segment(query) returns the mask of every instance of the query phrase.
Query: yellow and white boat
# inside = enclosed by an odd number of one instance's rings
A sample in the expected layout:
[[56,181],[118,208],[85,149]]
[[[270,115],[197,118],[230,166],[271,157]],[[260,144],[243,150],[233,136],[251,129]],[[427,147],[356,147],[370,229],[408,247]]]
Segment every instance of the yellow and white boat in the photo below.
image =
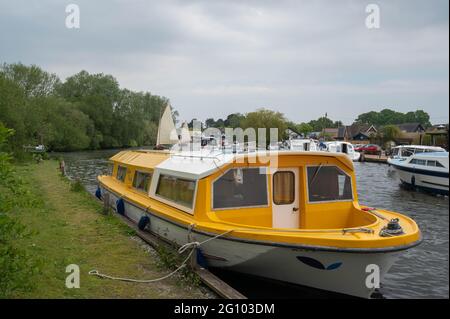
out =
[[193,242],[203,242],[200,251],[208,266],[220,267],[273,279],[335,292],[368,298],[376,287],[378,270],[381,279],[393,264],[399,253],[420,243],[421,235],[417,225],[411,218],[391,211],[371,209],[359,205],[353,163],[345,154],[318,152],[276,152],[276,166],[267,154],[251,153],[246,154],[202,153],[182,153],[174,154],[158,151],[122,151],[110,159],[113,164],[112,176],[98,176],[99,186],[97,194],[100,198],[109,192],[110,203],[118,212],[126,216],[143,228],[167,240],[180,246]]

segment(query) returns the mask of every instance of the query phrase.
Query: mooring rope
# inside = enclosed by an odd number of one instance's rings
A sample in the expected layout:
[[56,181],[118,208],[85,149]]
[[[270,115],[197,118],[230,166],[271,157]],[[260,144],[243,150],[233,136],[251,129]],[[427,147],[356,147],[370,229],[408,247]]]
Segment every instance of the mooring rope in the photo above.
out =
[[[183,254],[187,249],[192,248],[188,255],[179,267],[170,273],[162,277],[154,279],[145,280],[129,278],[121,277],[117,277],[101,273],[95,269],[88,272],[89,275],[93,275],[102,278],[106,279],[122,281],[140,283],[151,283],[161,281],[168,278],[172,276],[185,267],[186,267],[187,263],[192,256],[195,250],[202,245],[208,242],[231,233],[231,232],[235,230],[232,229],[200,242],[197,241],[189,242],[181,246],[178,250],[178,254]],[[190,233],[195,226],[195,224],[191,224],[189,227],[190,231],[188,236],[190,236]]]

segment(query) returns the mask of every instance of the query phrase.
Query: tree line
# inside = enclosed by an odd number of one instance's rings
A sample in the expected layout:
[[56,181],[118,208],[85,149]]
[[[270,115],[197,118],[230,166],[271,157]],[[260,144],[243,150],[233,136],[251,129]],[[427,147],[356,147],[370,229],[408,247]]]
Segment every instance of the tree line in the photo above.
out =
[[[220,118],[216,120],[209,118],[204,123],[206,127],[224,128],[229,127],[235,128],[240,127],[244,128],[249,127],[278,127],[280,132],[287,127],[305,135],[314,132],[320,132],[327,128],[337,128],[344,125],[340,120],[334,121],[326,115],[314,120],[307,122],[297,123],[287,120],[283,113],[275,112],[265,109],[260,109],[255,112],[251,112],[246,114],[236,113],[229,114],[224,120]],[[393,126],[406,123],[420,123],[426,128],[431,126],[429,114],[422,110],[418,110],[405,113],[394,111],[390,109],[384,109],[379,112],[372,111],[358,115],[354,122],[357,124],[364,124],[373,125],[377,127],[389,127],[389,131],[396,130],[391,127]],[[276,126],[268,126],[266,125],[276,123]]]
[[58,151],[71,151],[87,149],[114,148],[147,145],[151,145],[155,143],[158,122],[161,110],[167,105],[169,99],[146,92],[137,92],[120,88],[116,79],[112,75],[98,74],[92,74],[82,71],[62,81],[54,74],[45,71],[35,65],[29,66],[19,64],[3,64],[0,68],[0,120],[5,126],[13,129],[14,133],[9,143],[11,150],[17,152],[21,150],[24,145],[33,145],[44,144],[49,150]]

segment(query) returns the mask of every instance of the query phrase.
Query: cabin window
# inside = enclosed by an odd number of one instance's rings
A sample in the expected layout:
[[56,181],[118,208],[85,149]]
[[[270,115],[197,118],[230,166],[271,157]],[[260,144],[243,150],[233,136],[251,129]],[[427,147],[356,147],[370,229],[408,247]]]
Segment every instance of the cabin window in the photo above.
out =
[[268,206],[267,181],[267,175],[261,173],[259,166],[258,168],[238,168],[229,170],[213,183],[213,208],[218,209],[247,207]]
[[161,174],[157,185],[156,194],[161,197],[168,200],[180,205],[184,206],[188,208],[192,208],[193,204],[194,197],[195,191],[195,181],[190,180],[176,177],[169,175]]
[[151,180],[152,175],[151,173],[147,173],[136,171],[134,176],[133,183],[133,187],[139,190],[143,191],[148,192]]
[[444,167],[439,161],[433,160],[428,160],[427,162],[427,166],[436,167]]
[[309,201],[312,202],[335,201],[349,200],[353,199],[351,179],[348,175],[339,168],[335,166],[316,166],[307,168],[308,178],[308,183]]
[[394,148],[393,151],[392,155],[395,156],[397,156],[399,153],[399,149],[398,148]]
[[409,162],[412,164],[421,165],[425,166],[426,164],[426,160],[417,159],[413,159]]
[[285,205],[292,204],[295,200],[295,174],[290,171],[278,171],[273,176],[273,202],[277,205]]
[[118,166],[117,172],[116,179],[122,182],[126,181],[125,180],[126,175],[127,171],[127,168],[123,166]]

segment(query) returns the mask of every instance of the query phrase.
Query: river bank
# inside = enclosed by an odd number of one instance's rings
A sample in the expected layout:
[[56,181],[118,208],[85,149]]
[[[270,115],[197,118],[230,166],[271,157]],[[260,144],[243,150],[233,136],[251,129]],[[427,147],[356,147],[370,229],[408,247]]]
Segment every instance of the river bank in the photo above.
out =
[[[34,268],[33,275],[26,279],[30,282],[30,289],[16,291],[9,297],[18,298],[195,298],[210,298],[210,293],[186,273],[181,273],[159,282],[149,284],[104,280],[88,275],[89,270],[95,269],[114,276],[144,279],[160,278],[172,271],[166,267],[162,256],[146,245],[134,235],[134,231],[113,216],[101,215],[102,205],[83,189],[78,189],[65,178],[61,177],[57,169],[59,164],[53,160],[33,164],[16,166],[17,177],[23,180],[23,187],[34,196],[34,206],[16,209],[13,216],[27,228],[27,236],[17,239],[16,245],[21,247],[30,258],[30,263]],[[80,288],[66,288],[66,267],[71,264],[79,265],[80,272]]]

